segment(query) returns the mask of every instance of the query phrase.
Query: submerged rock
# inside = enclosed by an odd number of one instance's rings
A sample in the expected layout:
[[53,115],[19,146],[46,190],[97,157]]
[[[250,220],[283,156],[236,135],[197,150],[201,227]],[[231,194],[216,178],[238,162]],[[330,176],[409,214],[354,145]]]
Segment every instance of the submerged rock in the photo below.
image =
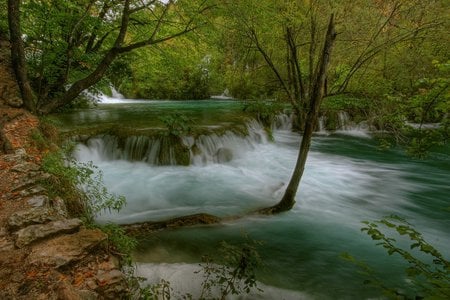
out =
[[216,153],[217,162],[220,163],[228,162],[232,160],[233,158],[233,153],[231,149],[225,148],[219,148]]

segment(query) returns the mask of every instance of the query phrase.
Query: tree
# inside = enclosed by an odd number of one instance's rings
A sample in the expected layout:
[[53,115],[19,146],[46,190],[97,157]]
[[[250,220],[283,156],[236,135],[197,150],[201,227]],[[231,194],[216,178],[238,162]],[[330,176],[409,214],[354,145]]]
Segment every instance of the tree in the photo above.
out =
[[[78,0],[74,3],[60,0],[49,2],[35,0],[26,2],[27,22],[20,21],[20,0],[8,0],[8,16],[14,66],[17,77],[27,109],[45,114],[56,110],[72,102],[84,90],[92,86],[100,81],[113,61],[120,56],[140,48],[163,43],[193,31],[205,23],[201,18],[212,6],[208,1],[140,1],[134,0],[110,1]],[[25,53],[21,27],[23,23],[27,23],[26,41],[31,53]],[[28,78],[28,74],[32,74],[32,80]]]
[[309,95],[309,105],[306,117],[302,140],[300,146],[298,158],[292,175],[283,197],[279,203],[272,207],[262,210],[263,213],[276,213],[289,210],[292,208],[295,203],[295,196],[303,173],[309,150],[313,133],[315,129],[319,115],[319,110],[324,94],[327,72],[331,57],[333,45],[337,35],[335,30],[334,15],[331,14],[328,25],[328,28],[325,36],[323,49],[316,68],[314,78],[312,82],[312,89]]
[[[378,1],[372,4],[362,1],[344,1],[337,3],[322,1],[294,2],[285,1],[276,4],[272,2],[247,0],[229,4],[228,13],[246,40],[248,45],[258,52],[275,79],[279,84],[279,88],[285,95],[297,117],[297,128],[303,131],[303,137],[297,163],[292,177],[281,202],[272,208],[263,210],[263,212],[276,212],[290,209],[294,203],[294,199],[303,171],[312,135],[316,125],[322,98],[349,93],[351,81],[367,75],[369,67],[378,68],[380,55],[388,54],[390,49],[397,49],[404,44],[408,45],[422,39],[433,29],[439,28],[444,23],[439,19],[421,14],[424,5],[429,9],[436,10],[442,5],[436,2],[424,4],[420,1],[405,2],[401,1]],[[328,65],[328,60],[323,68],[325,73],[320,74],[322,60],[324,53],[318,54],[322,42],[318,37],[326,21],[320,17],[326,10],[335,13],[340,33],[334,62],[329,64],[331,70],[329,76],[325,75]],[[368,86],[367,81],[361,87],[364,93]],[[381,72],[375,71],[376,76],[380,77]],[[251,15],[244,13],[249,10],[253,11]],[[364,18],[364,25],[359,16]],[[378,78],[370,79],[376,82]]]

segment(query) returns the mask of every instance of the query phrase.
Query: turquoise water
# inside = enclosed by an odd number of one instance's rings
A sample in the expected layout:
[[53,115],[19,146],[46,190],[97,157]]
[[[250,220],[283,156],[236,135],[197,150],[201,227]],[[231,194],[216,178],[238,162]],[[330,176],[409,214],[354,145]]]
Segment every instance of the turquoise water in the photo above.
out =
[[93,109],[81,109],[52,116],[53,120],[57,121],[60,126],[66,130],[88,127],[109,126],[118,126],[128,128],[136,128],[143,129],[163,126],[163,122],[159,119],[163,116],[174,113],[182,114],[189,118],[194,126],[222,125],[233,123],[242,123],[242,111],[244,104],[238,101],[209,100],[195,101],[164,101],[142,100],[116,100],[118,101],[106,104],[100,104]]
[[[244,240],[244,234],[265,244],[259,250],[266,266],[257,273],[267,299],[359,299],[379,297],[381,291],[362,285],[365,279],[354,266],[340,258],[341,253],[348,252],[357,258],[366,261],[389,286],[408,289],[409,285],[404,273],[404,263],[398,256],[389,256],[360,230],[362,220],[376,220],[393,213],[403,216],[424,234],[424,238],[449,258],[450,224],[449,200],[450,190],[450,148],[445,148],[433,153],[427,161],[411,160],[400,150],[380,151],[374,139],[332,134],[315,136],[303,179],[296,198],[297,203],[291,211],[271,217],[247,217],[221,225],[170,230],[150,235],[141,241],[134,257],[139,264],[138,271],[152,283],[163,277],[173,283],[175,289],[191,292],[199,287],[199,279],[194,275],[203,254],[215,254],[222,240],[234,245]],[[276,130],[274,144],[260,138],[250,142],[228,137],[227,142],[233,142],[233,159],[223,163],[194,163],[190,166],[154,166],[141,162],[105,159],[94,145],[79,145],[76,154],[79,160],[92,160],[103,171],[106,185],[113,192],[125,195],[129,203],[119,214],[102,214],[98,220],[126,223],[161,219],[200,212],[207,212],[222,216],[241,214],[275,203],[280,199],[295,162],[300,136],[287,130]],[[132,122],[141,126],[153,126],[150,119],[133,119],[176,110],[188,112],[193,108],[192,117],[210,125],[232,122],[238,117],[239,104],[227,102],[170,102],[160,103],[119,104],[65,116],[66,120],[108,111],[98,122]],[[92,117],[85,117],[86,124],[93,125],[98,121]],[[253,295],[249,299],[261,299],[264,295]]]

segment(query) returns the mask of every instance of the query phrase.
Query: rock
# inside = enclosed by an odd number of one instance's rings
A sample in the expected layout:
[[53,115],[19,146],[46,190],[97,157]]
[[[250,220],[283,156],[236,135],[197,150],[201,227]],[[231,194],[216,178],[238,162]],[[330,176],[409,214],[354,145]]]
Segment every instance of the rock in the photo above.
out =
[[0,227],[0,252],[3,251],[7,251],[12,250],[14,249],[14,245],[12,241],[10,241],[8,237],[9,237],[7,230],[3,227]]
[[63,199],[59,197],[57,197],[52,200],[52,206],[58,215],[60,215],[64,217],[68,217],[68,212],[67,208]]
[[219,148],[216,153],[215,155],[219,163],[222,163],[231,161],[233,159],[233,155],[232,150],[231,150],[227,148]]
[[80,219],[76,219],[62,220],[56,221],[41,225],[31,225],[18,231],[14,234],[16,241],[15,243],[18,248],[22,248],[34,242],[45,238],[51,236],[58,234],[67,233],[71,233],[75,231],[80,227],[82,223]]
[[61,282],[58,287],[58,299],[71,300],[93,300],[98,299],[98,295],[95,292],[87,290],[79,290],[77,289],[73,286],[66,282]]
[[38,196],[34,196],[26,201],[32,207],[44,207],[49,205],[49,198],[45,195],[36,195]]
[[38,224],[42,224],[53,221],[57,221],[63,217],[59,215],[52,209],[44,207],[36,207],[26,210],[17,212],[11,215],[8,220],[8,225],[9,229],[14,231],[25,227],[31,225]]
[[88,290],[79,290],[77,291],[81,298],[81,299],[86,300],[95,300],[99,298],[99,295],[96,293],[92,291]]
[[26,151],[22,148],[20,148],[16,150],[14,154],[10,154],[6,155],[3,156],[2,159],[7,162],[18,162],[24,160],[26,157]]
[[39,265],[39,264],[50,265],[58,268],[79,260],[80,260],[86,256],[90,250],[96,247],[107,238],[106,234],[97,229],[83,229],[78,232],[73,234],[60,236],[50,240],[45,241],[37,245],[35,245],[29,257],[31,263]]
[[96,284],[95,279],[87,279],[85,284],[86,284],[87,287],[92,290],[96,290],[98,287],[97,282]]
[[98,287],[96,291],[100,294],[106,299],[122,299],[128,294],[128,290],[125,275],[119,270],[115,269],[110,271],[105,272],[100,270],[96,276]]
[[28,178],[22,177],[21,176],[20,180],[15,181],[11,190],[13,192],[24,190],[27,188],[34,186],[36,183],[36,178],[26,179]]
[[11,171],[22,173],[27,173],[31,171],[36,171],[40,169],[40,166],[34,163],[28,162],[22,162],[18,164],[17,164],[11,168]]
[[98,267],[99,269],[109,271],[107,270],[118,269],[120,268],[120,260],[116,257],[112,255],[109,255],[105,261],[99,264]]
[[46,191],[45,188],[40,185],[35,185],[37,186],[34,186],[25,190],[20,191],[20,195],[23,197],[25,197],[40,194],[45,192]]

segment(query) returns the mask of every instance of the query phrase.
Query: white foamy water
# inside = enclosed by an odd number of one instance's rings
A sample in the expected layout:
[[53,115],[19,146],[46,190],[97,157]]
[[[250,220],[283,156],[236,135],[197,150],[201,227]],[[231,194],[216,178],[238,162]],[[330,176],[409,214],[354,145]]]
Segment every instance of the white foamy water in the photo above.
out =
[[[315,136],[301,183],[296,198],[296,204],[291,211],[271,217],[247,217],[215,226],[204,226],[166,231],[146,236],[134,256],[139,263],[138,271],[152,284],[162,278],[170,281],[175,290],[192,292],[198,291],[199,282],[194,272],[195,263],[200,261],[201,255],[215,253],[223,240],[236,245],[242,244],[242,232],[265,243],[259,251],[266,265],[257,276],[264,289],[264,295],[252,295],[249,299],[357,299],[380,298],[380,291],[361,284],[366,278],[358,273],[352,265],[338,258],[344,251],[368,262],[391,287],[405,286],[405,265],[397,255],[389,256],[360,230],[362,220],[376,220],[393,213],[401,215],[416,225],[428,241],[448,256],[449,220],[447,211],[449,190],[448,154],[442,153],[434,161],[414,162],[397,151],[379,152],[376,145],[368,138],[331,135]],[[223,135],[207,135],[200,138],[186,137],[185,144],[196,147],[190,166],[157,166],[146,160],[149,141],[146,137],[128,137],[121,148],[104,138],[93,139],[86,145],[79,145],[75,154],[80,161],[92,160],[103,172],[108,190],[127,196],[128,205],[118,214],[103,213],[98,220],[128,223],[161,219],[201,212],[209,212],[220,216],[243,215],[247,212],[276,203],[281,197],[292,172],[297,156],[300,136],[287,130],[275,130],[275,143],[270,143],[257,126],[250,126],[250,137],[242,138],[230,132]],[[281,129],[290,129],[290,119],[283,115],[279,120]],[[130,153],[145,153],[136,161],[130,161]],[[219,150],[224,148],[227,159],[219,159]],[[348,133],[352,127],[341,128]]]
[[[82,161],[92,160],[104,172],[105,182],[111,192],[125,195],[129,203],[119,214],[103,214],[99,219],[125,223],[154,220],[200,212],[206,212],[225,216],[244,213],[277,202],[281,197],[288,181],[297,157],[299,136],[288,131],[278,131],[275,136],[277,143],[270,143],[263,139],[232,139],[229,134],[222,137],[223,141],[217,136],[205,137],[203,153],[207,154],[228,144],[233,153],[233,158],[230,162],[219,163],[198,156],[193,158],[194,165],[188,167],[170,166],[152,166],[144,162],[134,162],[105,158],[100,146],[95,146],[96,141],[88,147],[80,144],[76,151],[76,157]],[[340,221],[358,226],[360,221],[382,212],[394,210],[398,207],[411,205],[404,197],[406,191],[414,191],[415,187],[402,180],[403,173],[391,166],[337,156],[322,154],[311,150],[308,160],[304,176],[297,195],[297,203],[292,212],[309,211]],[[235,143],[241,141],[240,149]],[[215,149],[211,144],[217,145]]]

